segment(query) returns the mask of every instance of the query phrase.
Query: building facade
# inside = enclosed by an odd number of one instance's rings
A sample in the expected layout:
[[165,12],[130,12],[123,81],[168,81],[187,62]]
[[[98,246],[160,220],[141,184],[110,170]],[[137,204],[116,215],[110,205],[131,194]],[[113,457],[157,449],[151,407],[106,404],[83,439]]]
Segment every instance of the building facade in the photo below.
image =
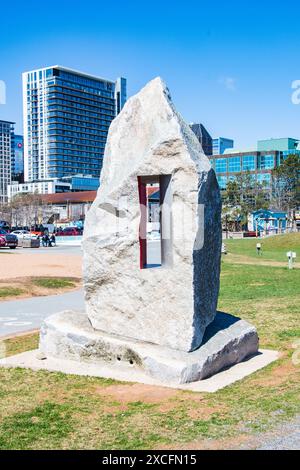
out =
[[73,226],[75,221],[84,221],[86,215],[96,197],[96,191],[88,191],[77,193],[69,192],[58,194],[42,195],[42,202],[48,206],[47,217],[48,215],[48,222],[50,219],[52,224],[54,222],[58,224],[74,222],[72,224]]
[[219,155],[224,154],[225,150],[230,149],[232,149],[234,146],[234,141],[231,139],[220,137],[213,139],[213,155]]
[[190,126],[192,130],[201,144],[203,151],[207,156],[211,156],[213,151],[213,141],[211,136],[203,125],[201,124],[192,123]]
[[11,175],[12,163],[14,156],[14,123],[0,120],[0,204],[5,204],[8,200],[8,196],[7,191],[9,186],[11,182]]
[[257,151],[270,151],[274,150],[278,151],[283,152],[283,155],[290,154],[300,153],[300,143],[299,139],[289,138],[274,138],[276,139],[259,140],[257,143]]
[[126,79],[120,78],[116,81],[112,81],[86,74],[59,66],[54,66],[23,73],[23,111],[24,133],[24,165],[25,181],[31,182],[58,178],[80,174],[86,174],[99,178],[108,130],[111,122],[122,108],[126,100]]
[[256,152],[258,151],[228,153],[221,155],[216,155],[211,158],[212,165],[216,173],[219,185],[221,190],[227,189],[226,188],[228,181],[233,181],[238,173],[247,172],[252,176],[253,180],[264,185],[266,189],[270,188],[271,182],[271,171],[282,162],[282,157],[281,152],[276,151]]
[[12,159],[12,175],[11,177],[12,181],[16,181],[20,183],[24,183],[24,147],[23,136],[21,135],[17,135],[15,134],[13,138],[13,143],[14,149]]
[[266,189],[270,189],[271,185],[271,176],[272,170],[280,165],[289,155],[294,154],[300,155],[299,140],[288,138],[281,138],[277,139],[273,139],[258,141],[257,146],[257,150],[244,152],[225,150],[224,154],[214,155],[211,158],[212,165],[215,170],[221,191],[225,189],[228,181],[233,180],[238,173],[249,172],[254,181],[262,184]]
[[288,225],[288,214],[283,211],[274,210],[260,209],[251,213],[248,218],[248,229],[251,231],[256,231],[260,233],[270,234],[275,233],[282,233],[287,229]]
[[8,201],[12,200],[16,195],[29,193],[44,194],[52,194],[68,192],[95,191],[99,188],[99,178],[92,177],[91,175],[86,175],[80,174],[72,176],[39,181],[20,183],[16,181],[12,181],[11,184],[7,186]]
[[49,194],[67,192],[71,190],[70,183],[62,181],[56,179],[54,180],[47,180],[32,182],[19,183],[16,181],[12,181],[10,185],[8,185],[7,190],[8,201],[10,201],[16,196],[20,194],[34,193],[39,194]]

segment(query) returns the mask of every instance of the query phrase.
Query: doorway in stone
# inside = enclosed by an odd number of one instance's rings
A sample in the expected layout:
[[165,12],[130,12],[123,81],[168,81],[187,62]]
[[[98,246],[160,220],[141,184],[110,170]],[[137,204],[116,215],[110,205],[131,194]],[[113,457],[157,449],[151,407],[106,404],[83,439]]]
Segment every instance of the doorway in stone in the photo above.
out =
[[138,176],[138,183],[140,210],[141,215],[139,232],[140,254],[140,269],[154,268],[164,266],[170,266],[172,263],[172,227],[171,204],[171,175],[154,175],[150,176]]

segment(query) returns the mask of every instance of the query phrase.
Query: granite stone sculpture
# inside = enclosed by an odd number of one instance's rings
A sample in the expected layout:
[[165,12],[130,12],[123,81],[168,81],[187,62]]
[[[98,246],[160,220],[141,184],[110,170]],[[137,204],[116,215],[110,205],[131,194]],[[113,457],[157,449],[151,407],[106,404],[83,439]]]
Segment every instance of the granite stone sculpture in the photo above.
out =
[[[217,312],[222,234],[221,229],[221,197],[215,174],[195,135],[175,109],[166,86],[159,77],[150,82],[136,95],[129,99],[121,112],[112,123],[108,135],[98,194],[86,217],[83,243],[84,259],[84,282],[86,313],[62,312],[46,320],[41,331],[40,349],[47,355],[82,361],[124,363],[141,368],[154,377],[179,383],[202,379],[257,352],[258,340],[255,328],[240,319]],[[157,239],[151,240],[149,194],[157,194]],[[159,262],[150,260],[154,249],[159,250]]]
[[[221,240],[221,198],[215,174],[195,135],[174,108],[167,87],[159,77],[152,81],[127,103],[121,114],[114,120],[110,128],[105,154],[98,195],[86,217],[84,236],[84,282],[87,314],[95,329],[189,352],[200,346],[207,325],[215,319],[219,287]],[[171,220],[165,239],[164,255],[168,252],[160,269],[140,269],[140,254],[139,229],[141,216],[138,181],[139,177],[154,181],[156,177],[167,178],[169,199],[161,201],[163,207],[165,203]],[[120,206],[120,201],[126,201],[124,208]],[[120,225],[117,218],[122,218]]]

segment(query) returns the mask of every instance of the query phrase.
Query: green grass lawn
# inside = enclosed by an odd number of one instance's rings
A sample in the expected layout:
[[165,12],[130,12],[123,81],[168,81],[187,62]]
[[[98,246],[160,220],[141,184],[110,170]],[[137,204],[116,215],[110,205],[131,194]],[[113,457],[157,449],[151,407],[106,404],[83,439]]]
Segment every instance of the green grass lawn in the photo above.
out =
[[[300,233],[292,233],[290,234],[268,237],[263,239],[249,238],[233,240],[229,239],[225,241],[227,249],[230,254],[245,256],[253,258],[277,261],[287,262],[286,251],[296,251],[298,258],[298,262],[300,262]],[[258,256],[256,253],[256,245],[258,241],[262,244],[262,256]]]
[[24,293],[24,290],[23,290],[19,288],[11,287],[7,286],[9,287],[0,287],[0,299],[6,299],[4,298],[19,296]]
[[50,278],[40,277],[38,278],[33,278],[32,281],[33,284],[39,287],[42,287],[52,289],[67,288],[71,288],[75,287],[75,286],[74,282],[70,279],[66,278]]
[[0,299],[5,300],[11,300],[11,298],[20,297],[33,297],[43,295],[51,295],[54,293],[61,293],[66,290],[73,289],[79,286],[80,280],[76,278],[48,277],[26,277],[22,278],[18,278],[9,280],[0,280]]
[[[222,264],[221,288],[219,302],[219,309],[251,321],[258,329],[261,347],[277,349],[282,353],[278,361],[244,379],[213,394],[186,392],[133,384],[127,384],[105,379],[80,377],[42,371],[38,372],[19,369],[0,369],[0,449],[54,449],[77,448],[102,449],[179,448],[188,445],[198,448],[208,443],[220,448],[240,443],[259,432],[271,430],[275,425],[292,417],[300,411],[299,395],[300,397],[299,367],[292,362],[293,342],[300,337],[299,304],[300,269],[290,271],[283,267],[230,263],[227,258]],[[5,341],[8,356],[37,346],[37,334]],[[247,247],[248,240],[231,242],[232,249],[240,251],[242,242]],[[283,246],[273,247],[273,253],[279,257]]]

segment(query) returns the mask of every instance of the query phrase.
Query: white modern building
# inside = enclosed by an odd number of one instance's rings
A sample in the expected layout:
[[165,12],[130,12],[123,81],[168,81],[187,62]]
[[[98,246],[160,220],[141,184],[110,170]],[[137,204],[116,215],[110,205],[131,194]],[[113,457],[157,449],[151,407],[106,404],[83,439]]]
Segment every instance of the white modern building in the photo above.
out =
[[8,193],[7,195],[8,187],[11,182],[11,171],[13,156],[14,146],[13,148],[14,136],[14,123],[8,121],[4,121],[0,120],[0,204],[6,203],[8,200]]
[[91,175],[79,174],[76,175],[39,181],[20,183],[17,181],[12,181],[7,187],[8,201],[12,200],[17,194],[31,193],[44,194],[52,194],[68,192],[96,191],[99,186],[99,178],[96,178]]
[[108,80],[56,65],[23,73],[23,112],[24,134],[24,179],[29,182],[40,181],[65,177],[80,174],[91,175],[98,179],[101,171],[105,144],[110,123],[122,108],[126,100],[126,78],[120,78],[115,81]]
[[11,201],[16,195],[21,194],[31,193],[42,194],[51,194],[71,191],[71,184],[68,182],[64,182],[60,180],[45,180],[41,181],[31,182],[21,183],[21,184],[16,181],[12,181],[7,187],[7,191],[8,201]]

